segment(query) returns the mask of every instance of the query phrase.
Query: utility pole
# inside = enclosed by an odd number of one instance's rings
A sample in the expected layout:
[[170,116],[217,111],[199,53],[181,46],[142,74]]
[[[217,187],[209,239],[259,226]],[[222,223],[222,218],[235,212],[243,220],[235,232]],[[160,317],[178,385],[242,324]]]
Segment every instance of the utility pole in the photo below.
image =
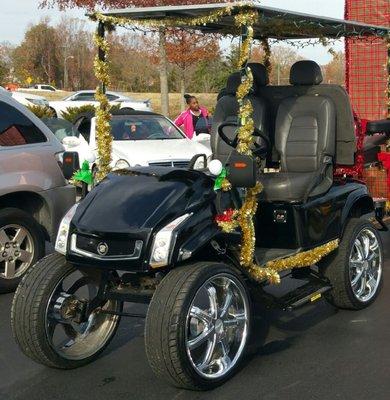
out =
[[74,56],[66,56],[65,54],[64,63],[64,83],[63,81],[64,90],[66,90],[68,86],[68,77],[67,60],[70,59],[74,59]]

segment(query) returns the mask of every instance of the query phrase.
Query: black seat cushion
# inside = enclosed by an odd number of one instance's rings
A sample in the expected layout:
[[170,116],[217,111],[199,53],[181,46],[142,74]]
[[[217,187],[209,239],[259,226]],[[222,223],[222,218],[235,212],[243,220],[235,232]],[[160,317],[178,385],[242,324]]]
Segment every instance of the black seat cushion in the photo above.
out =
[[[281,102],[277,112],[275,128],[275,147],[280,159],[280,173],[268,174],[263,175],[264,199],[271,201],[303,201],[308,197],[326,192],[332,184],[333,161],[335,156],[336,130],[336,111],[333,101],[326,96],[308,95],[299,96],[286,98]],[[292,67],[290,79],[293,83],[303,85],[320,83],[322,79],[321,70],[315,62],[299,62]]]
[[312,183],[315,180],[316,172],[304,173],[306,174],[300,173],[276,172],[274,173],[260,174],[259,179],[264,188],[262,193],[261,198],[267,201],[287,201],[289,202],[300,201],[305,198],[308,194],[307,192]]

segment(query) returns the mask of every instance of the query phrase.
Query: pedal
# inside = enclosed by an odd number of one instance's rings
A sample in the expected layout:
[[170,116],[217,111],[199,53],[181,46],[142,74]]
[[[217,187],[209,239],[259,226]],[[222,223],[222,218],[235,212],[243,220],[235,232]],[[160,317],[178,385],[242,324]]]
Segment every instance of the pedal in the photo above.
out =
[[332,289],[332,286],[326,284],[322,282],[308,282],[308,283],[287,294],[279,299],[278,301],[284,310],[290,310],[298,308],[308,303],[312,303],[322,298],[322,295]]

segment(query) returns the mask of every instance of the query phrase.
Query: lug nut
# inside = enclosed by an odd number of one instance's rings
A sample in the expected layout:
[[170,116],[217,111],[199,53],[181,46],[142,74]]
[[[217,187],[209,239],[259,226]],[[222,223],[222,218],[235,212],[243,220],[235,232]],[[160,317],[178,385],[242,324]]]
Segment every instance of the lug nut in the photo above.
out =
[[13,244],[14,249],[15,248],[17,247],[17,243],[15,241]]
[[11,262],[13,261],[13,257],[9,257],[8,261]]
[[20,253],[19,251],[15,251],[14,254],[16,257],[19,257]]
[[9,248],[10,246],[11,245],[7,242],[5,245],[5,248]]
[[3,252],[2,255],[3,258],[6,258],[8,254],[7,252]]

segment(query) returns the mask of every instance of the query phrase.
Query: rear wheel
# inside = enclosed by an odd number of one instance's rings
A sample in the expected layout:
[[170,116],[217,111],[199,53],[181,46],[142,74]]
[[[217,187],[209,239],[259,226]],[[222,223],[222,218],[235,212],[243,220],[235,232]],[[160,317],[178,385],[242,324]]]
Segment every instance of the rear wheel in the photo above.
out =
[[182,267],[170,272],[159,285],[150,304],[146,321],[145,341],[148,360],[155,373],[175,386],[195,390],[206,390],[220,385],[232,376],[244,357],[250,326],[250,305],[247,290],[239,274],[235,269],[223,264],[198,263]]
[[15,339],[24,353],[35,361],[50,367],[69,369],[78,367],[93,361],[106,347],[114,336],[120,320],[119,316],[114,314],[122,311],[122,303],[114,300],[100,300],[97,296],[102,277],[99,270],[89,270],[81,271],[68,264],[63,256],[55,253],[46,257],[31,268],[18,287],[13,300],[11,322]]
[[23,211],[15,208],[7,208],[0,211],[0,293],[9,292],[15,290],[21,278],[30,267],[33,264],[44,255],[44,250],[45,242],[42,230],[38,224],[30,215]]
[[373,225],[367,220],[354,218],[350,220],[346,227],[342,240],[339,247],[334,254],[330,255],[323,260],[320,265],[324,275],[328,278],[333,287],[329,297],[330,302],[336,306],[341,308],[352,309],[362,309],[373,303],[381,290],[383,278],[382,271],[384,259],[383,247],[379,233]]

